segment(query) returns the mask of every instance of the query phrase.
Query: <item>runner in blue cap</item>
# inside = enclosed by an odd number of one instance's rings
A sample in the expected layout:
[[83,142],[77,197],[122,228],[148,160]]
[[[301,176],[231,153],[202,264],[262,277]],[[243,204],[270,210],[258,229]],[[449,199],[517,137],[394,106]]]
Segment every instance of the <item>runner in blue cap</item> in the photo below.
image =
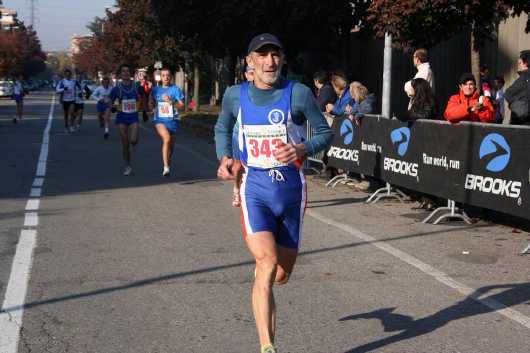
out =
[[[273,284],[287,284],[297,258],[306,202],[306,184],[301,166],[303,158],[323,150],[331,143],[332,133],[309,88],[302,84],[286,80],[280,77],[284,55],[280,41],[272,34],[265,33],[252,38],[248,48],[247,63],[254,71],[253,85],[247,82],[228,88],[223,98],[222,110],[215,128],[216,149],[220,164],[217,175],[224,180],[235,180],[232,140],[233,126],[238,122],[237,148],[241,162],[245,170],[241,185],[241,215],[243,235],[247,245],[256,262],[255,279],[252,291],[252,305],[262,353],[278,353],[274,344],[276,328],[276,310],[273,293]],[[305,142],[300,127],[307,119],[315,130],[315,136]]]

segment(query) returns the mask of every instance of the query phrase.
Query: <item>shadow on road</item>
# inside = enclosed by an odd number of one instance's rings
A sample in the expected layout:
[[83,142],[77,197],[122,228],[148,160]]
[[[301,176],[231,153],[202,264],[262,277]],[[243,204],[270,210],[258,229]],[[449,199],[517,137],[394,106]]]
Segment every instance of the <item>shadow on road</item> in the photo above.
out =
[[[390,332],[403,331],[397,334],[356,347],[345,353],[366,353],[394,343],[424,335],[434,331],[450,322],[465,318],[493,312],[530,301],[530,283],[526,283],[517,283],[486,286],[478,289],[461,301],[451,306],[423,318],[415,319],[410,316],[396,313],[394,313],[396,307],[380,309],[370,312],[348,316],[340,319],[339,321],[345,321],[365,319],[377,319],[381,321],[385,332]],[[490,291],[504,290],[498,293],[487,295]],[[482,304],[478,301],[479,299],[489,305]]]
[[[53,298],[30,302],[22,306],[8,307],[0,311],[0,313],[20,310],[21,308],[28,309],[40,306],[89,297],[117,292],[161,283],[185,277],[220,271],[247,266],[253,266],[255,261],[247,261],[237,263],[215,266],[183,272],[169,274],[131,282],[124,284],[80,293],[70,294]],[[395,237],[383,240],[371,241],[363,241],[353,242],[332,247],[304,251],[299,254],[300,257],[336,251],[351,249],[360,246],[370,245],[376,242],[390,242],[405,239],[439,234],[453,231],[453,229],[439,230]],[[461,229],[471,228],[477,226],[468,226]],[[481,227],[489,227],[485,225]]]

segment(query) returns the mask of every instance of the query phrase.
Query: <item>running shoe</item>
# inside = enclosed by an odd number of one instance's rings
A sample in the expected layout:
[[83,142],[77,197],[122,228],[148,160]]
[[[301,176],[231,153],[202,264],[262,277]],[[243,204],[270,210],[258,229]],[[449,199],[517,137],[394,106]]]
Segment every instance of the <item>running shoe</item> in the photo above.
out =
[[18,121],[17,118],[13,118],[13,123],[16,124],[17,124]]
[[126,167],[123,173],[124,176],[130,176],[132,173],[132,167],[130,166],[126,166]]
[[272,345],[268,345],[263,347],[262,346],[261,353],[278,353],[277,349]]
[[72,126],[71,125],[69,129],[70,133],[74,133],[75,132],[75,128]]
[[105,140],[107,140],[109,136],[109,133],[107,132],[105,132],[103,136]]
[[162,175],[166,177],[170,175],[170,170],[169,166],[164,166],[163,170]]

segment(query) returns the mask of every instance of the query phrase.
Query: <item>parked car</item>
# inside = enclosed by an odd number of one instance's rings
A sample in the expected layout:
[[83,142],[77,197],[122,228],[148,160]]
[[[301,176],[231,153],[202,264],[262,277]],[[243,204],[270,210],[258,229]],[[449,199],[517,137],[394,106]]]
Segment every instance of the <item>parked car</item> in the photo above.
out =
[[0,80],[0,97],[11,97],[13,94],[13,82],[11,81],[4,80]]

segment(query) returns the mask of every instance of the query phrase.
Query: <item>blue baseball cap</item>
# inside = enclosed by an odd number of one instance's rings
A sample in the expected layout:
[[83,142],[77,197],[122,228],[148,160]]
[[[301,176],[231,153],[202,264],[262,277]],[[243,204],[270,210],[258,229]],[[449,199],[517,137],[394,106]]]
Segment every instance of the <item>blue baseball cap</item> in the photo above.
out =
[[284,48],[283,47],[281,43],[277,37],[269,33],[264,33],[254,37],[250,42],[247,53],[249,54],[254,51],[258,51],[257,50],[265,45],[272,45],[276,46],[280,49]]

